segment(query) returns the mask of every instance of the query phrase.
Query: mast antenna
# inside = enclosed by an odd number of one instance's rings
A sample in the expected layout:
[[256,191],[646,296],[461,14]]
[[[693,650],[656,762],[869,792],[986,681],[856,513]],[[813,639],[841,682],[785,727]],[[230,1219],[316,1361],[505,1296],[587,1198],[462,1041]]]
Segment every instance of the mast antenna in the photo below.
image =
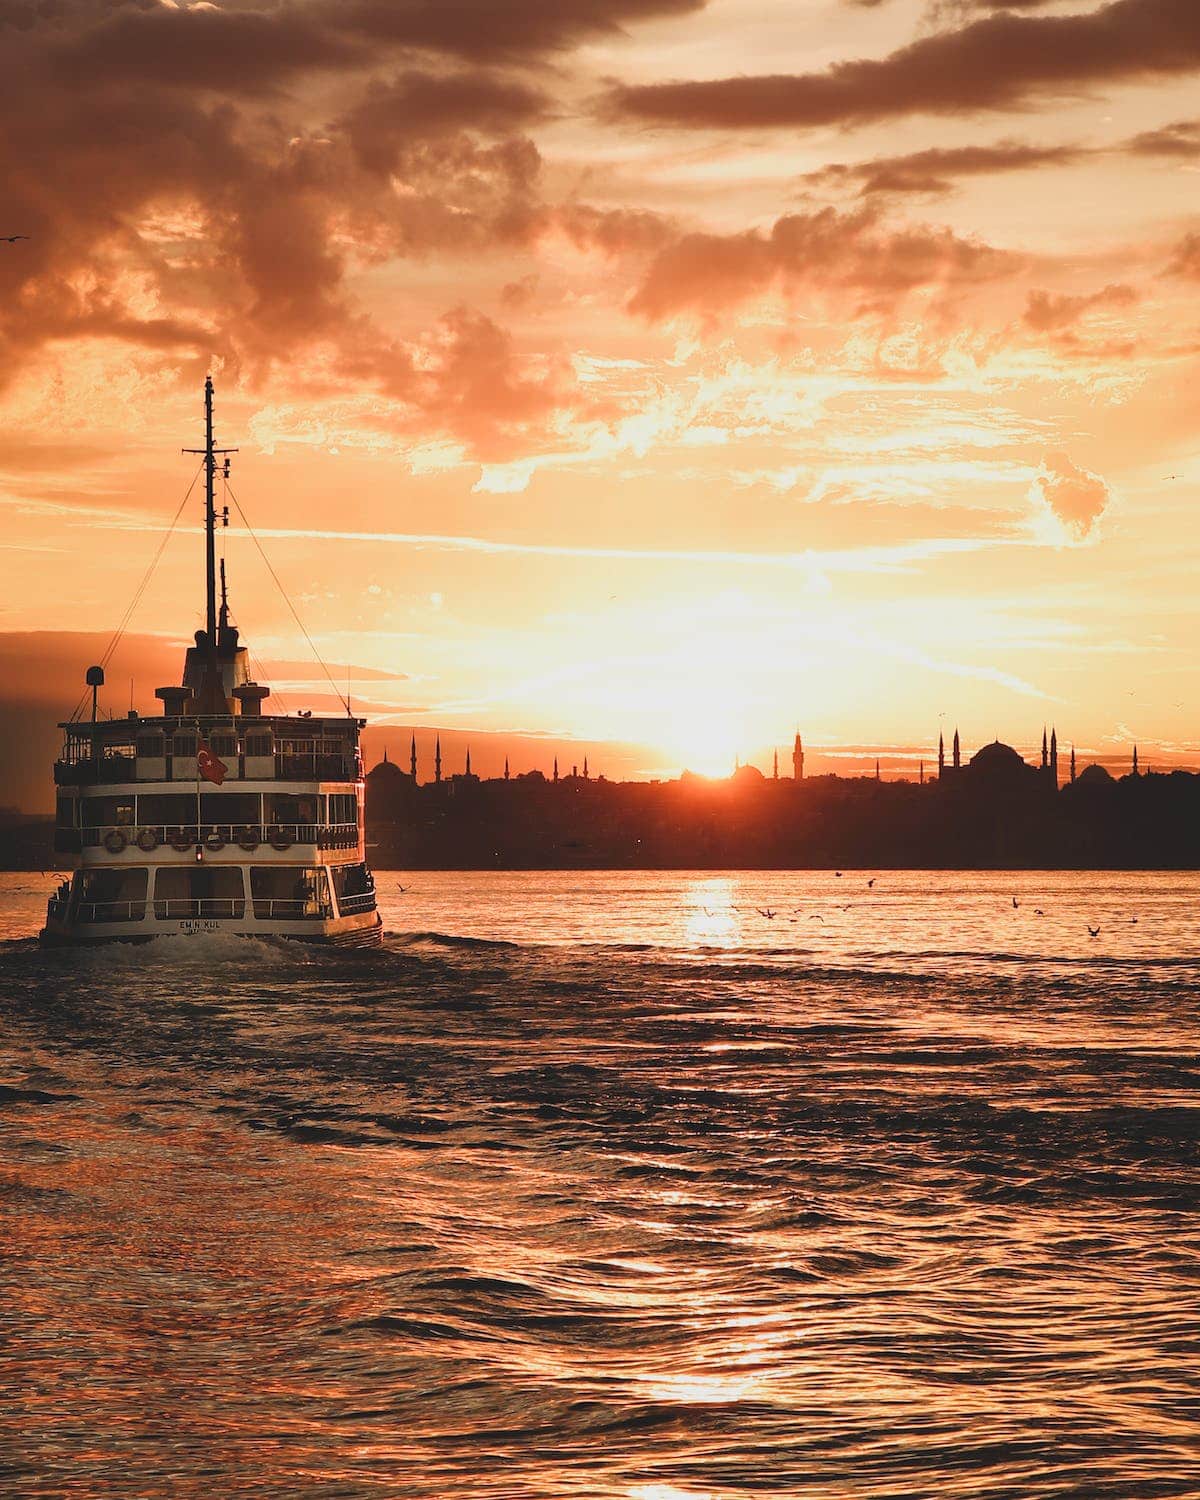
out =
[[236,448],[220,449],[214,448],[213,427],[213,378],[208,374],[205,383],[205,447],[201,449],[182,449],[183,453],[203,455],[204,460],[206,487],[205,522],[206,548],[206,630],[210,660],[215,662],[217,647],[216,561],[215,554],[215,484],[218,455],[225,459],[224,474],[228,474],[228,455],[237,452]]

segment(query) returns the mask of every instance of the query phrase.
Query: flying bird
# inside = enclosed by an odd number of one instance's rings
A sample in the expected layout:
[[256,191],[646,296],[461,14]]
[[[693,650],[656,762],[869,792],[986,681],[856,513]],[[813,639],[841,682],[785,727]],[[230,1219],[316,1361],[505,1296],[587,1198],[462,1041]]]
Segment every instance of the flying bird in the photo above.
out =
[[876,877],[873,877],[867,880],[867,888],[873,888],[875,883]]
[[1040,916],[1046,915],[1042,909],[1035,909],[1035,915]]
[[1020,903],[1015,896],[1012,899],[1012,906],[1014,910],[1019,908]]
[[1092,938],[1097,938],[1100,934],[1101,929],[1098,927],[1092,928],[1089,923],[1088,928],[1089,933]]
[[842,873],[839,869],[839,871],[835,871],[835,878],[842,878]]
[[776,911],[769,909],[755,908],[755,909],[763,918],[772,919],[777,915]]
[[19,235],[12,235],[0,236],[0,242],[11,243],[24,240],[28,240],[30,236],[17,234]]
[[811,920],[816,920],[824,923],[824,917],[819,914],[811,914],[808,919]]

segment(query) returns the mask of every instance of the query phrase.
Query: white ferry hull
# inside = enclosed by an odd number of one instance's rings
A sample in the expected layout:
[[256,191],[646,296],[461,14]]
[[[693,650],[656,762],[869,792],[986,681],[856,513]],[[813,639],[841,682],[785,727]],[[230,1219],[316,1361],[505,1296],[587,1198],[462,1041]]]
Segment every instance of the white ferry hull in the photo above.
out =
[[376,947],[382,943],[382,920],[377,910],[344,916],[290,921],[286,923],[255,919],[250,916],[240,919],[215,919],[197,918],[163,919],[150,915],[139,921],[73,923],[50,915],[38,939],[47,947],[90,947],[122,942],[146,942],[162,937],[184,938],[216,934],[275,939],[279,938],[338,947]]

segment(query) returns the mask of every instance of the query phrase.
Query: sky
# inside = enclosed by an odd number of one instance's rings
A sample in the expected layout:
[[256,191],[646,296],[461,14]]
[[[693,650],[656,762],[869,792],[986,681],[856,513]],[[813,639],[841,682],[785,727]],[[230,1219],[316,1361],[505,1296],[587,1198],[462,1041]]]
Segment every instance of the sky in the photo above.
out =
[[1046,724],[1087,763],[1200,766],[1196,711],[1200,330],[1200,5],[1190,0],[259,0],[8,0],[0,16],[0,234],[29,236],[0,246],[0,803],[48,806],[56,731],[117,627],[104,707],[155,709],[154,687],[179,680],[183,645],[203,619],[202,484],[195,483],[205,373],[214,376],[218,441],[235,448],[223,535],[234,613],[280,708],[329,711],[337,701],[243,522],[243,513],[332,676],[370,723],[368,751],[404,761],[415,731],[425,776],[438,732],[452,771],[468,744],[483,775],[590,760],[591,772],[631,778],[784,761],[799,729],[810,772],[913,774],[957,725],[967,752],[998,736],[1033,756]]

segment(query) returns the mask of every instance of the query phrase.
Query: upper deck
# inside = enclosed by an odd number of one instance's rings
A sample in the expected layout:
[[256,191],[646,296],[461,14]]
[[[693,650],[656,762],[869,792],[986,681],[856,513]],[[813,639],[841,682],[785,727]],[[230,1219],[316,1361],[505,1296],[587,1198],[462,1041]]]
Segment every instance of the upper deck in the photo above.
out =
[[172,717],[149,717],[132,714],[127,719],[64,723],[65,745],[53,771],[57,786],[122,786],[142,782],[196,783],[200,738],[226,767],[226,781],[270,781],[279,782],[356,781],[363,775],[358,736],[366,721],[351,717],[208,715]]

